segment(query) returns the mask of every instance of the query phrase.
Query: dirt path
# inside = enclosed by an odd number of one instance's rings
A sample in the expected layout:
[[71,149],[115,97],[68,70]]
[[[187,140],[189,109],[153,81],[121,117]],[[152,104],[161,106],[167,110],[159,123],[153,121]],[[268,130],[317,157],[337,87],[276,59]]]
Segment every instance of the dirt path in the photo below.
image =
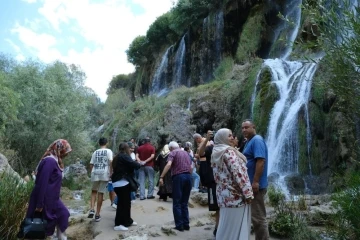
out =
[[[111,207],[109,200],[104,201],[101,216],[101,221],[97,222],[86,218],[86,215],[81,216],[80,224],[76,224],[69,228],[69,240],[75,240],[89,239],[90,229],[95,230],[95,240],[116,240],[120,239],[135,240],[146,240],[151,239],[164,240],[169,239],[178,240],[182,239],[197,240],[214,240],[213,232],[215,224],[215,220],[211,212],[209,212],[207,207],[201,206],[190,201],[190,231],[180,232],[172,229],[174,225],[172,210],[172,201],[170,198],[167,202],[159,201],[157,196],[155,199],[141,201],[137,199],[132,205],[132,217],[138,224],[138,226],[129,227],[129,231],[125,232],[117,231],[113,231],[115,214],[116,210]],[[251,240],[255,239],[252,234]],[[84,234],[88,234],[87,238]]]

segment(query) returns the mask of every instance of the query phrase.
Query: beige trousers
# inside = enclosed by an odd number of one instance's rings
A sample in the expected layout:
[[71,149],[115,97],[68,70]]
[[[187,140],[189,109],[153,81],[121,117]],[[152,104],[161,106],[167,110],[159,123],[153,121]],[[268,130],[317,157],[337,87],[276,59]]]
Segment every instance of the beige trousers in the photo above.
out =
[[268,189],[260,189],[258,193],[254,195],[254,198],[251,204],[251,220],[253,225],[255,236],[255,240],[267,240],[269,239],[269,235],[268,226],[266,218],[266,212],[264,198],[266,194],[267,190]]

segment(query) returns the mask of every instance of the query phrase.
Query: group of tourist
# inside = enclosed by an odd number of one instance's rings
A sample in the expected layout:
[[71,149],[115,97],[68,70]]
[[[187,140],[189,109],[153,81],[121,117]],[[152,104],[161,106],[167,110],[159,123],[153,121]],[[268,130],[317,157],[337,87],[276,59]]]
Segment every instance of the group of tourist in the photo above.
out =
[[[267,147],[262,137],[256,134],[255,125],[251,120],[245,120],[242,124],[242,132],[245,140],[243,146],[238,146],[238,142],[229,129],[223,128],[215,132],[209,130],[203,138],[199,133],[193,136],[197,148],[193,151],[191,142],[186,142],[183,149],[177,141],[172,141],[163,147],[159,155],[155,159],[155,149],[150,142],[150,138],[146,138],[143,145],[137,147],[134,141],[119,143],[118,152],[114,157],[111,150],[107,148],[107,138],[99,138],[100,148],[93,153],[90,163],[92,188],[90,208],[88,217],[100,222],[100,215],[104,194],[108,190],[116,194],[110,194],[111,203],[116,209],[114,231],[127,231],[128,227],[138,225],[131,217],[131,202],[135,197],[139,182],[140,187],[138,197],[142,200],[155,198],[154,193],[154,167],[160,170],[158,198],[166,202],[168,197],[173,198],[173,212],[175,223],[175,229],[179,231],[190,230],[188,204],[191,191],[199,191],[199,177],[201,181],[201,187],[207,191],[209,210],[216,212],[216,222],[214,234],[219,239],[249,239],[252,222],[256,240],[269,239],[264,200],[267,188],[267,172],[268,158]],[[47,149],[37,167],[35,185],[31,195],[27,212],[27,217],[31,217],[36,212],[41,213],[48,222],[46,230],[48,236],[53,235],[56,227],[58,239],[63,240],[67,239],[65,232],[68,226],[69,212],[60,199],[60,189],[63,176],[63,160],[72,150],[67,140],[59,139],[52,143]],[[147,177],[149,183],[147,194],[145,194],[145,181]]]

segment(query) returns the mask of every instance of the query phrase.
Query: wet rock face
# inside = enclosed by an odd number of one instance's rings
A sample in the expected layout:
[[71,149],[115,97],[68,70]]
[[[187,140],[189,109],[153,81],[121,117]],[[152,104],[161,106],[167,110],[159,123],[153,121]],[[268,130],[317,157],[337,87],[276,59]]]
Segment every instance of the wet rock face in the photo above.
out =
[[284,178],[285,182],[290,194],[298,195],[300,194],[304,194],[305,192],[305,182],[301,176],[297,174],[292,174],[288,175]]

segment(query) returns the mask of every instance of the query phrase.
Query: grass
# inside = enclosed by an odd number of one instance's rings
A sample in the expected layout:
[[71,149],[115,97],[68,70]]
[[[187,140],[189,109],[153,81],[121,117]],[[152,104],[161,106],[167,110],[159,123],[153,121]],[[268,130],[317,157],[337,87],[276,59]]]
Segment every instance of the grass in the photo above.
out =
[[31,181],[28,183],[24,183],[24,181],[18,177],[13,175],[6,172],[2,172],[0,176],[0,239],[5,239],[10,240],[17,239],[16,236],[19,230],[20,225],[25,216],[27,209],[27,204],[29,200],[31,192],[33,188],[33,182]]

